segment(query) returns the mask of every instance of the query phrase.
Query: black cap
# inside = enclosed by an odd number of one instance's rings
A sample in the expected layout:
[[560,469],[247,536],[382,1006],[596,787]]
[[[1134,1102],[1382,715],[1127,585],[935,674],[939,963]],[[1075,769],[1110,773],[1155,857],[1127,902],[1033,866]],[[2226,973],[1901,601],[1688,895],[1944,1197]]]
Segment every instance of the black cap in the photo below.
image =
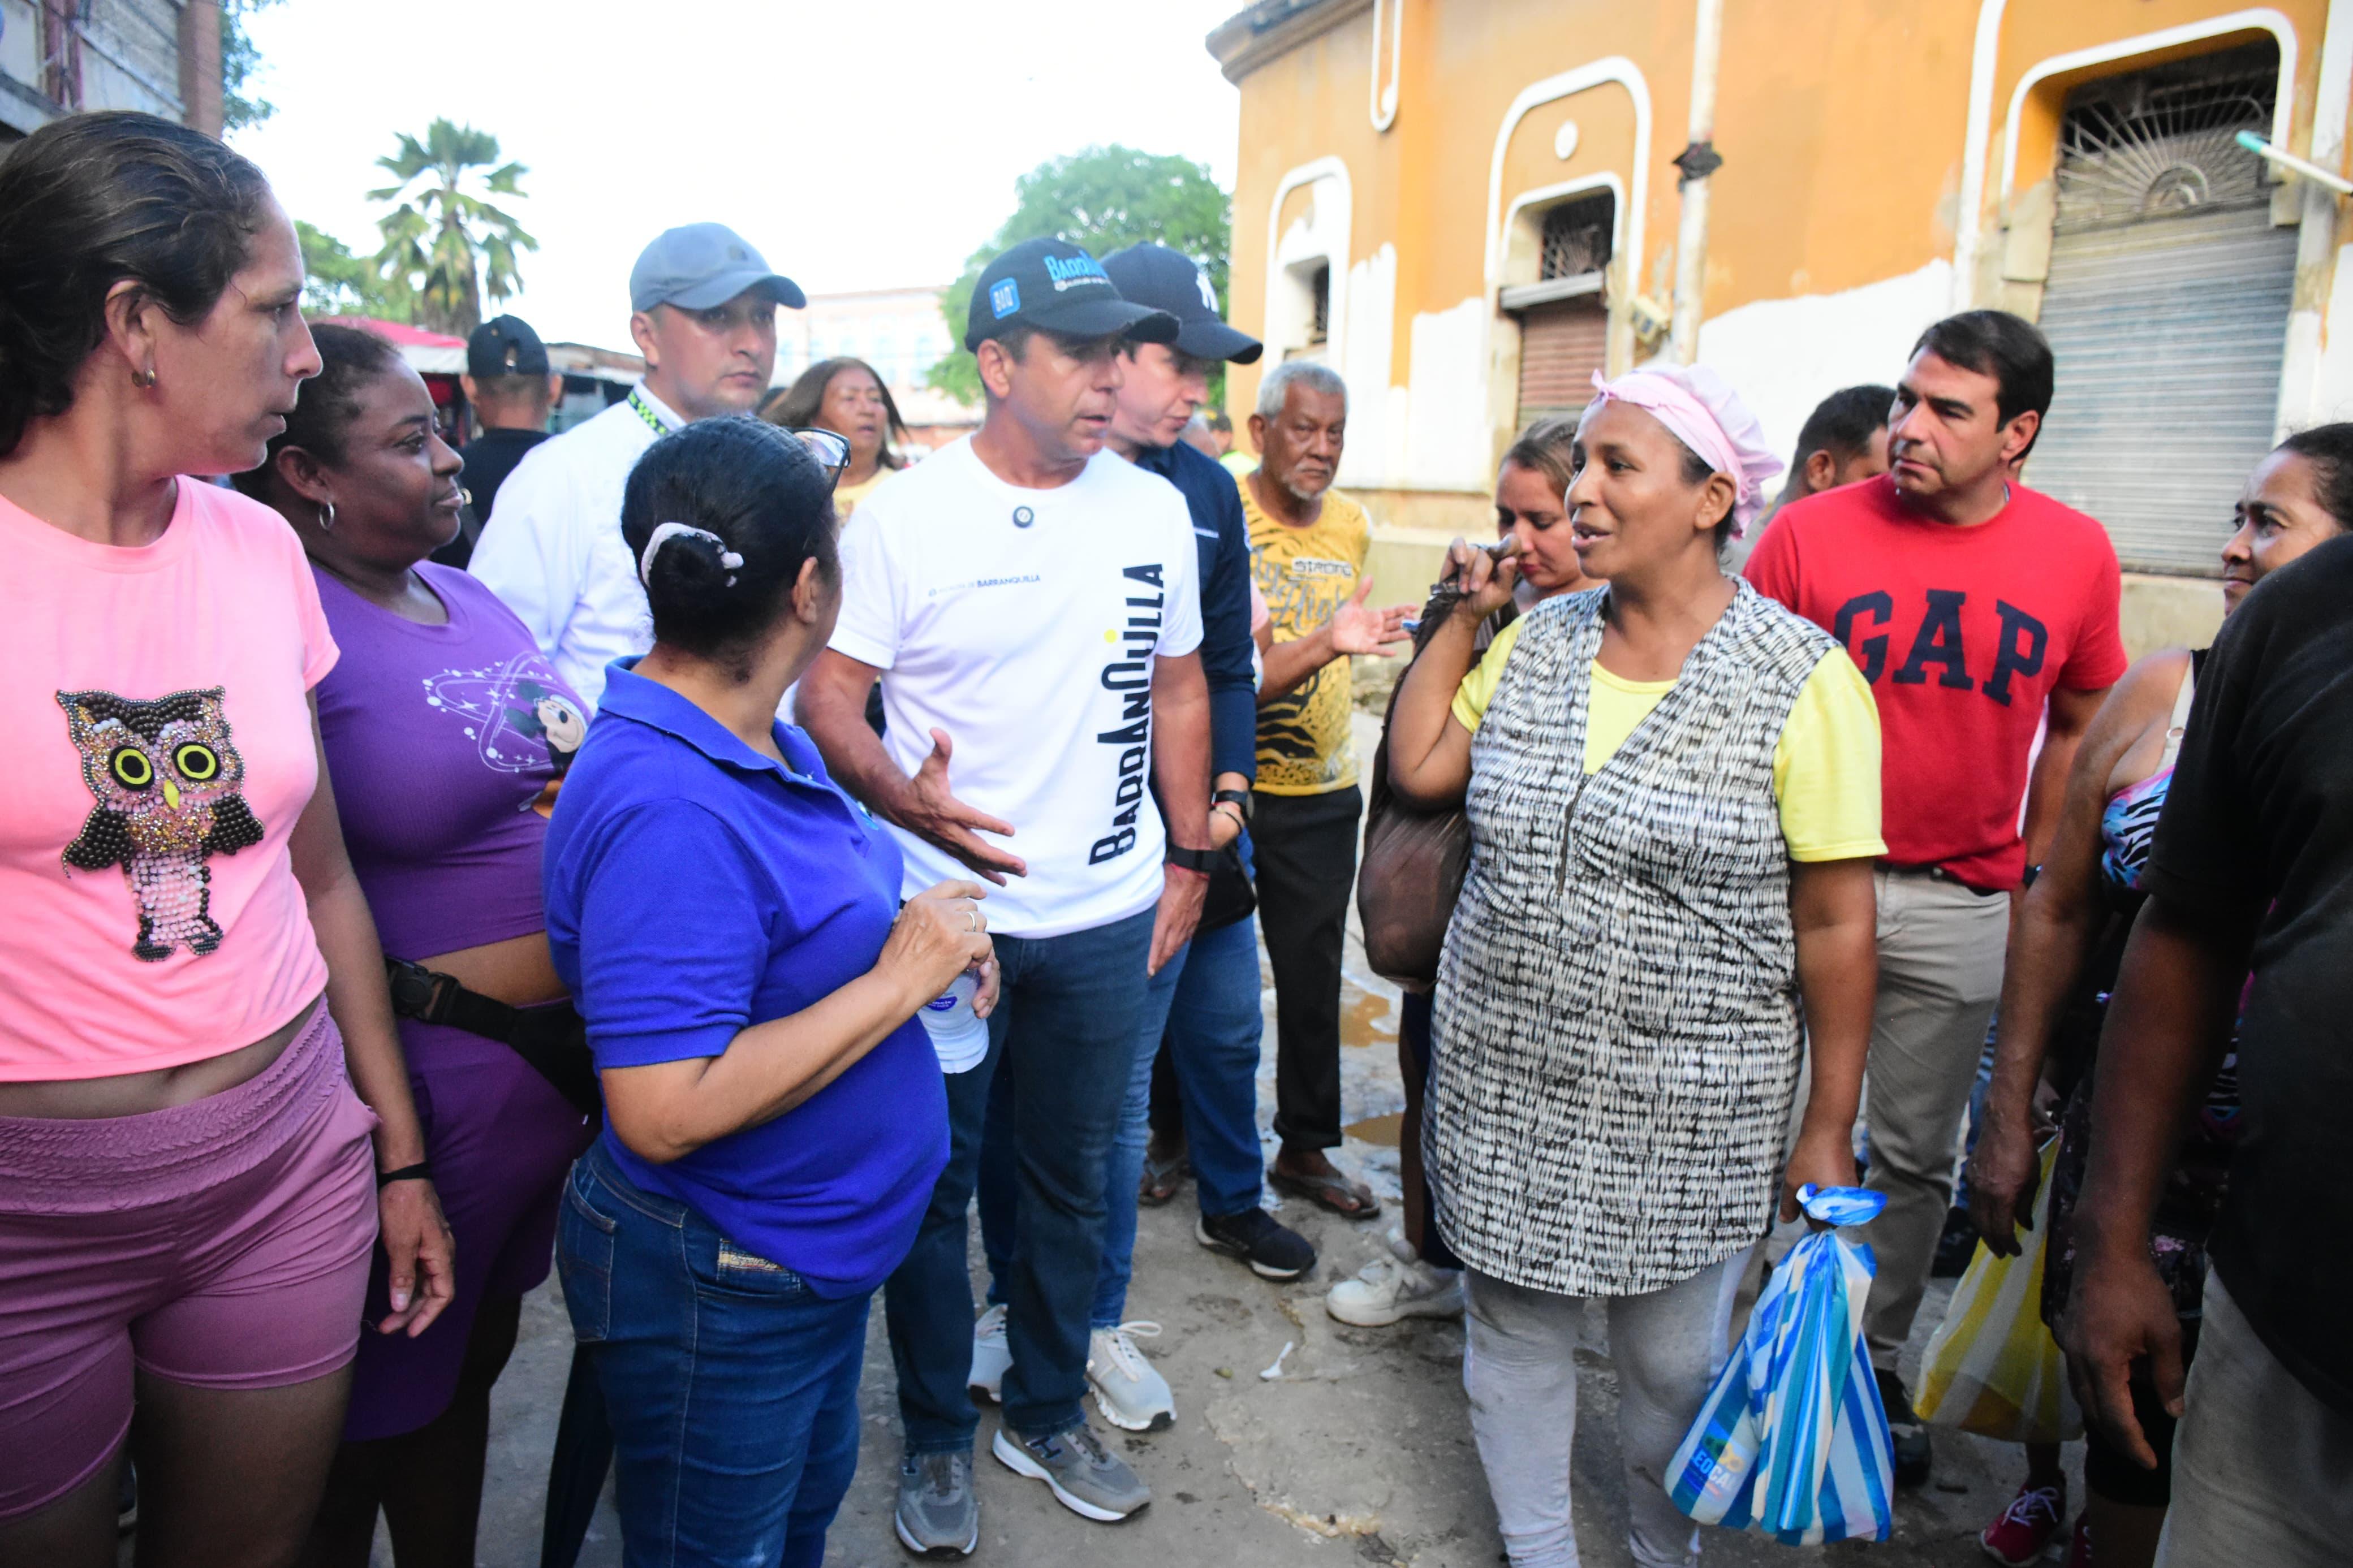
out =
[[983,271],[971,295],[965,344],[969,351],[1017,323],[1075,338],[1098,338],[1119,333],[1135,342],[1172,342],[1179,332],[1177,319],[1165,311],[1124,300],[1101,264],[1082,247],[1049,238],[1025,241],[998,255]]
[[508,375],[547,375],[552,368],[543,341],[527,322],[512,315],[500,315],[476,328],[468,340],[468,374],[479,380]]
[[1156,244],[1141,242],[1103,258],[1103,267],[1124,299],[1174,315],[1180,326],[1172,345],[1179,352],[1198,359],[1249,364],[1261,357],[1262,342],[1228,325],[1220,316],[1213,285],[1206,272],[1182,253]]

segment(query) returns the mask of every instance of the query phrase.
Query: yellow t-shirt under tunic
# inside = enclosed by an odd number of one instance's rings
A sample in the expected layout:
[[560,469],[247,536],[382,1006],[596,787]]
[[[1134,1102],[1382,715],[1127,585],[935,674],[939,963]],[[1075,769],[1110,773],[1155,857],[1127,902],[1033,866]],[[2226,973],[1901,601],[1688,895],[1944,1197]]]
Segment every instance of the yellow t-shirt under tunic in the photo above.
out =
[[[1777,741],[1773,777],[1784,837],[1793,860],[1807,862],[1883,857],[1887,852],[1881,836],[1881,731],[1874,701],[1865,680],[1842,648],[1824,655],[1803,685]],[[1583,763],[1588,776],[1599,771],[1676,683],[1629,681],[1610,672],[1594,660]],[[1505,627],[1461,684],[1451,706],[1455,720],[1474,733],[1499,684],[1525,618]]]

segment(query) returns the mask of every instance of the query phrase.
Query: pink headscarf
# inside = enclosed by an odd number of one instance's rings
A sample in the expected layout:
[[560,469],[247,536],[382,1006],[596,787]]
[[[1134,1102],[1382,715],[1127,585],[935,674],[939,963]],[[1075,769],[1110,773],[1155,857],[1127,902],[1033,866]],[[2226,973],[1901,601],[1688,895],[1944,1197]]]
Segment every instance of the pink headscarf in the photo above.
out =
[[1783,470],[1784,464],[1767,446],[1758,421],[1726,381],[1708,367],[1663,365],[1641,368],[1607,383],[1598,373],[1592,377],[1598,396],[1584,409],[1580,424],[1610,401],[1621,401],[1647,411],[1715,470],[1734,479],[1738,493],[1731,516],[1733,537],[1742,537],[1765,503],[1764,485]]

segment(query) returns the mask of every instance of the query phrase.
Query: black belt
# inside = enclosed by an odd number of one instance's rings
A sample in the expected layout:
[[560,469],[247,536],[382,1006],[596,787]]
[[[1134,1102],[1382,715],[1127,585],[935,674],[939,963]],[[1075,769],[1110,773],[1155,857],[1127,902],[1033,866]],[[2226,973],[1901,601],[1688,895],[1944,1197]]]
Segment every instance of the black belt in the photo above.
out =
[[586,1041],[584,1022],[570,1004],[520,1009],[464,987],[455,977],[387,956],[385,963],[394,1013],[399,1016],[457,1029],[505,1044],[586,1115],[601,1112],[601,1093]]

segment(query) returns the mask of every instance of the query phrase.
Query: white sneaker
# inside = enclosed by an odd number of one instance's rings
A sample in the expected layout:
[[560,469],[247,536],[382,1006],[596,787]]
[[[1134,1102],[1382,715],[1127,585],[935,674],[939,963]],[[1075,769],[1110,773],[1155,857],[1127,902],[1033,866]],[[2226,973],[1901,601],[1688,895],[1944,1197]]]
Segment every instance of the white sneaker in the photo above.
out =
[[1386,1327],[1409,1317],[1458,1317],[1465,1310],[1461,1271],[1435,1268],[1422,1261],[1397,1229],[1386,1237],[1392,1257],[1373,1260],[1355,1279],[1336,1284],[1325,1298],[1326,1313],[1341,1322],[1362,1327]]
[[1113,1329],[1097,1328],[1092,1331],[1087,1373],[1103,1415],[1114,1426],[1129,1431],[1160,1430],[1174,1425],[1173,1394],[1164,1377],[1145,1358],[1134,1342],[1135,1337],[1158,1338],[1162,1328],[1155,1322],[1130,1321]]
[[994,1403],[1001,1403],[1001,1384],[1011,1360],[1006,1328],[1006,1306],[999,1304],[989,1306],[976,1321],[968,1385],[971,1392]]

